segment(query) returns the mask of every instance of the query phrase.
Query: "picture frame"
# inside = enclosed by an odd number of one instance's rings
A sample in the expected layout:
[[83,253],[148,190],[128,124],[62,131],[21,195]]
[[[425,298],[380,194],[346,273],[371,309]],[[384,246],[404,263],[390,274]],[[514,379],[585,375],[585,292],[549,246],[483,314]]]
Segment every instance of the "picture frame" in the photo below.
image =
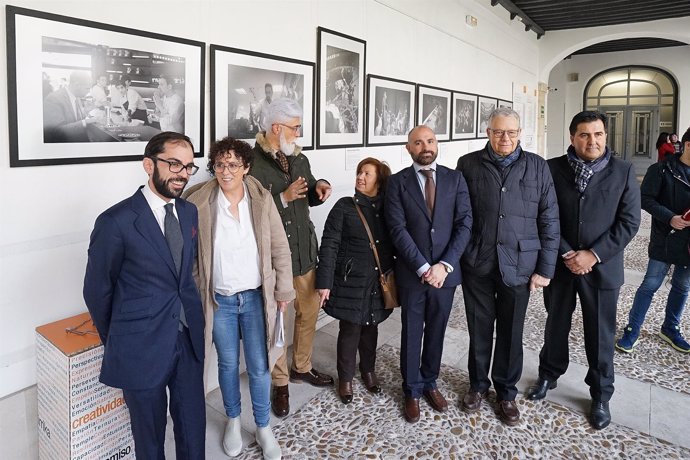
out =
[[269,54],[212,44],[210,48],[211,98],[211,131],[212,139],[217,140],[229,135],[254,145],[257,132],[266,130],[262,113],[272,100],[287,97],[297,100],[302,107],[303,113],[301,120],[302,127],[297,143],[305,150],[313,149],[315,63]]
[[364,87],[366,71],[366,41],[329,29],[317,27],[317,71],[318,75],[317,94],[318,113],[317,117],[316,144],[317,149],[330,148],[357,147],[364,145],[365,120]]
[[416,125],[425,125],[434,131],[438,142],[450,141],[451,137],[452,91],[442,88],[419,84],[417,85],[416,100],[417,112]]
[[367,78],[367,108],[366,137],[368,146],[400,145],[406,143],[409,131],[414,127],[416,110],[415,106],[416,84],[411,82],[369,74]]
[[512,109],[513,107],[513,105],[512,101],[502,100],[503,99],[499,99],[497,100],[498,108],[506,107]]
[[7,5],[6,9],[10,167],[17,167],[141,160],[146,143],[157,133],[168,130],[186,134],[193,142],[196,157],[203,157],[205,43],[197,41]]
[[453,105],[453,113],[451,131],[451,140],[457,140],[475,139],[477,135],[476,131],[478,96],[475,94],[453,91],[452,95]]
[[477,138],[487,138],[486,130],[488,127],[488,122],[490,114],[497,106],[497,98],[478,96],[477,117]]

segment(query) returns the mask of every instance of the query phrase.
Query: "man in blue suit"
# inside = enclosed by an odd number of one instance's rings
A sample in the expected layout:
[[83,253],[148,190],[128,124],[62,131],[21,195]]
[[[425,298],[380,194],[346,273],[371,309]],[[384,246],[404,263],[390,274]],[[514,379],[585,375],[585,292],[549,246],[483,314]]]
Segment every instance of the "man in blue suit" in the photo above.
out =
[[164,459],[165,430],[167,419],[167,388],[170,394],[170,412],[173,419],[176,445],[176,458],[181,459],[203,459],[205,454],[205,402],[203,380],[204,342],[204,320],[200,297],[192,276],[197,244],[197,210],[195,206],[179,198],[188,180],[199,169],[194,165],[193,147],[188,137],[178,133],[164,132],[153,137],[145,148],[143,167],[149,177],[148,182],[133,195],[102,213],[97,219],[91,237],[83,292],[85,301],[104,346],[100,382],[121,389],[129,409],[137,459]]
[[401,369],[405,399],[404,412],[407,421],[413,423],[419,420],[419,399],[423,395],[432,408],[440,412],[447,412],[447,402],[437,388],[445,331],[456,288],[461,282],[460,258],[469,241],[472,223],[472,215],[467,185],[461,173],[437,164],[438,147],[434,132],[426,126],[417,126],[409,133],[406,147],[412,158],[413,165],[391,176],[386,194],[385,214],[392,240],[397,252],[395,272],[402,315]]

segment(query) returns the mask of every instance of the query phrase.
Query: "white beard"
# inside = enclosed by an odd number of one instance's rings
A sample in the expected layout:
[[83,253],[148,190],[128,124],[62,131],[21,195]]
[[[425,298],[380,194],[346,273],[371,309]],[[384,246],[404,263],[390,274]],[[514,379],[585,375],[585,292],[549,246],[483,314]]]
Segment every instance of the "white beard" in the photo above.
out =
[[280,137],[280,151],[283,152],[286,156],[290,156],[293,155],[295,150],[296,144],[295,142],[291,143],[288,143],[285,138],[284,134],[281,130]]

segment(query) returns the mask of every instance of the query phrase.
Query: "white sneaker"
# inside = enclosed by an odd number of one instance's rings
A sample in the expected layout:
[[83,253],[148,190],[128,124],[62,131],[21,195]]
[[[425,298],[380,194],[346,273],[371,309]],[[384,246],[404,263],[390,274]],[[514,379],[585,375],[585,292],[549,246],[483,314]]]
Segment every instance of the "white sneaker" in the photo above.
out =
[[225,430],[223,440],[223,447],[226,454],[231,457],[236,457],[241,453],[243,446],[242,441],[240,416],[228,419]]
[[263,452],[263,456],[264,460],[280,460],[282,457],[281,447],[275,438],[270,425],[262,428],[257,427],[256,434],[256,439]]

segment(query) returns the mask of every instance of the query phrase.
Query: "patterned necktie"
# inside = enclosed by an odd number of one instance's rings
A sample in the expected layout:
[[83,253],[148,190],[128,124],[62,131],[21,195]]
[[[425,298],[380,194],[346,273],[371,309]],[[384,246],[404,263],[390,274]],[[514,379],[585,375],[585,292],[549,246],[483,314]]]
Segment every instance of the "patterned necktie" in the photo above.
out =
[[[183,238],[179,222],[173,212],[173,203],[169,203],[165,205],[164,231],[166,240],[170,250],[178,275],[180,274],[182,260],[183,244]],[[185,326],[187,326],[186,316],[183,307],[181,307],[180,314],[180,323]]]
[[432,217],[433,213],[435,201],[436,187],[433,177],[434,169],[429,169],[427,170],[420,170],[420,173],[426,177],[426,180],[424,188],[425,195],[425,199],[429,214]]
[[289,174],[289,164],[286,155],[280,150],[276,152],[276,158],[282,170],[287,174]]

